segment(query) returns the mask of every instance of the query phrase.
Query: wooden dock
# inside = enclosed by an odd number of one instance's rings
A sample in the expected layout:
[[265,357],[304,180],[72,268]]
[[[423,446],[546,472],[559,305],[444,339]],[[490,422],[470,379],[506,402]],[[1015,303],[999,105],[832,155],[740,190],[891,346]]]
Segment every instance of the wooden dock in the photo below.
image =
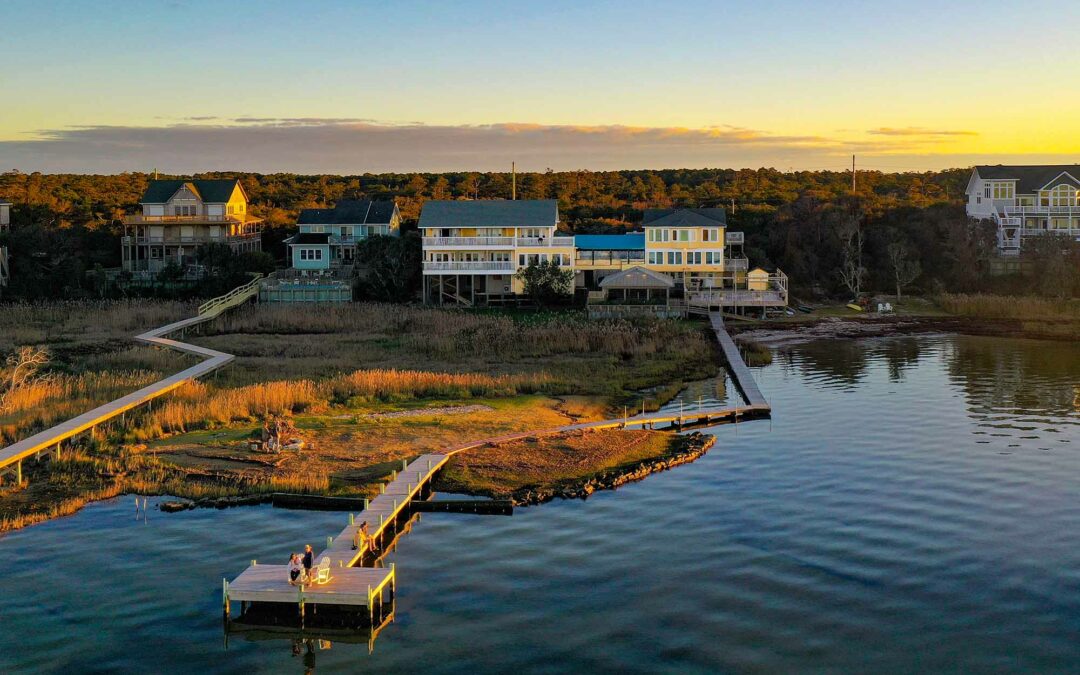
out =
[[185,331],[218,316],[225,310],[243,303],[258,293],[259,276],[251,282],[200,306],[199,315],[163,326],[135,336],[135,341],[148,345],[166,348],[200,357],[203,361],[168,377],[17,442],[0,450],[0,480],[10,473],[20,485],[23,481],[23,461],[48,457],[59,458],[63,451],[63,443],[85,433],[93,436],[98,427],[139,407],[175,390],[184,384],[213,372],[232,361],[233,355],[164,337]]
[[722,315],[718,312],[710,312],[709,319],[725,357],[730,371],[737,386],[742,393],[744,398],[749,405],[770,407],[741,356],[738,348],[734,341],[727,332]]

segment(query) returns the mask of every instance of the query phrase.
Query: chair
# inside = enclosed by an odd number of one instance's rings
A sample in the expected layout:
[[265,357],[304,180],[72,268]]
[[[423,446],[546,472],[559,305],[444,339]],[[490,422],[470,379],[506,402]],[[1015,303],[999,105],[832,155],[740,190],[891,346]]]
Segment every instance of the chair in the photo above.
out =
[[316,576],[315,583],[321,585],[327,583],[331,578],[330,574],[331,562],[329,557],[323,557],[320,561],[316,569]]

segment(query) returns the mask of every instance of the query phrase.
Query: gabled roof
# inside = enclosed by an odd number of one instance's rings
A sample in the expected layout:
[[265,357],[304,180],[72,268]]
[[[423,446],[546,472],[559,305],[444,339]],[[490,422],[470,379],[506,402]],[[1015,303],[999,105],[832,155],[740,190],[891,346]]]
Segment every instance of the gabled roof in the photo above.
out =
[[288,239],[287,241],[289,245],[324,245],[328,244],[330,235],[327,233],[299,233]]
[[554,227],[558,221],[558,206],[556,200],[477,200],[473,201],[429,201],[424,204],[418,226],[420,228],[497,227]]
[[162,204],[168,202],[182,187],[187,186],[205,203],[227,203],[230,199],[234,190],[239,184],[238,179],[214,179],[210,180],[151,180],[140,201],[141,204]]
[[722,208],[700,208],[698,209],[646,209],[643,218],[643,225],[647,227],[659,226],[664,227],[709,227],[726,226],[726,211]]
[[297,222],[301,224],[325,224],[329,225],[360,224],[390,224],[396,207],[395,202],[387,200],[382,201],[362,200],[341,200],[333,208],[321,209],[301,209]]
[[[1021,194],[1033,194],[1044,188],[1050,188],[1063,182],[1072,185],[1080,187],[1080,165],[977,165],[975,169],[981,179],[1000,180],[1017,180],[1015,192]],[[1063,173],[1067,176],[1062,180],[1055,180],[1061,177]]]
[[621,251],[632,250],[645,250],[645,236],[644,232],[602,235],[575,235],[575,248],[581,250],[617,250]]
[[604,289],[613,288],[620,289],[625,288],[636,289],[669,289],[674,287],[675,283],[674,279],[669,276],[643,267],[637,266],[606,276],[600,281],[599,286]]

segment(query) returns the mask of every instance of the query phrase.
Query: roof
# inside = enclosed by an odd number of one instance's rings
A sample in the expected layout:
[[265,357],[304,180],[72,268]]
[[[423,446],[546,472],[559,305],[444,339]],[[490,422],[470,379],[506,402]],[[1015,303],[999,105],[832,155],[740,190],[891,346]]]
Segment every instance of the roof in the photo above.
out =
[[748,276],[752,275],[756,277],[765,276],[770,276],[767,271],[760,267],[756,267],[748,273]]
[[395,210],[395,202],[388,200],[381,201],[363,200],[340,200],[333,208],[311,209],[302,209],[296,223],[301,224],[390,224]]
[[698,208],[696,209],[646,209],[643,218],[643,225],[649,227],[661,226],[666,227],[707,227],[726,226],[726,211],[722,208]]
[[9,201],[4,198],[0,197],[0,204],[5,205],[13,205],[13,203]]
[[327,233],[299,233],[290,238],[287,242],[291,245],[307,245],[320,244],[324,245],[328,244],[330,235]]
[[556,200],[476,200],[472,201],[429,201],[424,204],[419,222],[419,228],[498,227],[554,227],[558,221],[558,208]]
[[643,232],[633,233],[602,235],[575,235],[575,248],[581,250],[645,250],[645,236]]
[[599,283],[600,287],[604,289],[614,288],[619,289],[624,288],[635,289],[669,289],[674,287],[675,283],[674,279],[669,276],[643,267],[636,266],[604,277]]
[[[977,165],[975,170],[981,178],[995,180],[1017,180],[1016,192],[1020,194],[1032,194],[1045,187],[1051,186],[1052,181],[1056,185],[1062,182],[1080,187],[1080,165]],[[1070,174],[1062,181],[1054,181],[1063,173]]]
[[236,179],[215,179],[211,180],[151,180],[140,201],[141,204],[154,204],[165,203],[185,185],[191,187],[204,203],[227,203],[231,197],[234,189],[240,182]]

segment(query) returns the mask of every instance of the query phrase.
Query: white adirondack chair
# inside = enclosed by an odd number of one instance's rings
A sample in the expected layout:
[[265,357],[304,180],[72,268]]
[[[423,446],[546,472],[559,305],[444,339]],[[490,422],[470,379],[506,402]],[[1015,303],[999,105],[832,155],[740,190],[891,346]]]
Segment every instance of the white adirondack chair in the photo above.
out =
[[330,579],[331,562],[329,557],[323,557],[320,561],[316,569],[316,576],[315,583],[321,585],[327,583]]

